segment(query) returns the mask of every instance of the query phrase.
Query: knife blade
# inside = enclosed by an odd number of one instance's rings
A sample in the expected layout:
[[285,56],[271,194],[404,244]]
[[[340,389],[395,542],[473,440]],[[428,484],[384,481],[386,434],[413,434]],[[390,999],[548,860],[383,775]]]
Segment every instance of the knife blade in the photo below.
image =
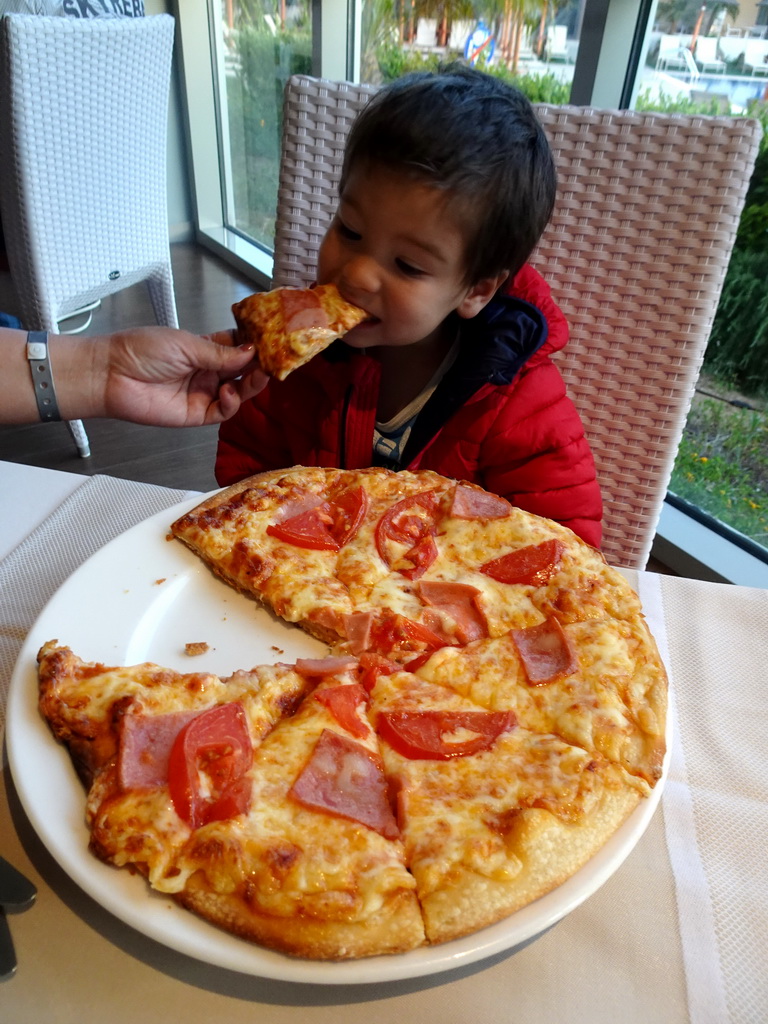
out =
[[9,978],[16,972],[17,966],[17,962],[16,955],[10,930],[4,911],[0,907],[0,981]]
[[34,884],[0,855],[0,907],[5,907],[17,909],[22,909],[28,906],[34,901],[37,891]]

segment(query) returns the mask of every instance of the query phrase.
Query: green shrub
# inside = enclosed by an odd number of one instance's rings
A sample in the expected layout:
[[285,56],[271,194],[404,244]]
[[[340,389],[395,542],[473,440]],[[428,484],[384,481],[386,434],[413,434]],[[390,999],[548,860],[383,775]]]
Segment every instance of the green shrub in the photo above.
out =
[[265,30],[247,25],[235,34],[237,73],[227,77],[228,125],[234,175],[233,185],[236,227],[263,244],[271,246],[273,239],[282,121],[283,88],[290,74],[311,74],[311,38],[308,31],[287,31],[274,36]]
[[436,71],[440,65],[440,60],[436,55],[426,54],[413,50],[405,50],[397,43],[389,43],[379,48],[377,52],[377,62],[384,83],[390,82],[406,74],[416,71]]
[[[517,87],[534,103],[568,104],[570,95],[570,84],[559,80],[553,73],[548,72],[542,75],[530,74],[514,74],[502,64],[485,65],[481,60],[478,66],[484,71]],[[436,71],[443,62],[440,57],[411,50],[403,50],[398,44],[389,44],[380,48],[377,53],[378,65],[384,82],[389,82],[414,71]]]
[[715,376],[752,394],[768,394],[768,252],[757,252],[734,249],[724,284],[704,360],[705,369]]

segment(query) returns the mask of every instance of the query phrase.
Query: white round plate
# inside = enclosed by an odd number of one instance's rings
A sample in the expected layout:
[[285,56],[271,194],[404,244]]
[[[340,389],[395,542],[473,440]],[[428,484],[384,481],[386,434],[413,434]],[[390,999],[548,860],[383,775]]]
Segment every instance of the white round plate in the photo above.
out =
[[[169,523],[203,499],[196,498],[153,516],[110,542],[81,566],[49,601],[26,639],[13,674],[8,702],[6,735],[11,769],[20,798],[35,830],[58,863],[83,890],[122,921],[162,944],[202,961],[247,974],[273,979],[316,984],[362,984],[419,977],[450,970],[516,947],[542,933],[585,901],[617,870],[646,830],[661,796],[661,782],[595,857],[560,887],[500,923],[458,940],[397,955],[330,963],[294,959],[241,940],[206,923],[150,887],[142,877],[104,864],[90,853],[84,817],[84,792],[64,747],[55,742],[37,707],[36,655],[43,643],[56,639],[86,660],[121,666],[149,661],[183,672],[202,670],[225,676],[236,670],[325,652],[324,647],[298,629],[280,621],[218,579],[181,542],[168,540]],[[191,658],[183,650],[188,642],[207,642],[207,653]]]

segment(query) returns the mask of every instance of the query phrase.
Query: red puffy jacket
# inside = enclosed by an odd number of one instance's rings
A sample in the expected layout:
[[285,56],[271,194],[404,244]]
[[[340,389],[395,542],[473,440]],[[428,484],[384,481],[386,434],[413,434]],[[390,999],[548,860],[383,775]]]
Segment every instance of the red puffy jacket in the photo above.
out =
[[[563,379],[549,356],[566,345],[568,327],[544,280],[528,265],[517,276],[505,295],[498,296],[475,318],[461,322],[461,354],[416,419],[403,455],[402,469],[430,469],[453,478],[475,482],[525,510],[562,522],[595,547],[600,545],[602,508],[593,459],[577,411],[566,394]],[[260,471],[299,465],[357,468],[370,466],[380,370],[378,361],[339,342],[281,382],[274,381],[220,428],[215,476],[223,486]]]

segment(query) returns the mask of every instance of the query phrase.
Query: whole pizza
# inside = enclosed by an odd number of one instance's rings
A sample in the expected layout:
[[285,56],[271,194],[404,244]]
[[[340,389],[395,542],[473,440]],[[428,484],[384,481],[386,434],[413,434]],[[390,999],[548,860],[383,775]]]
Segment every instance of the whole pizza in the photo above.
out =
[[329,645],[328,657],[244,668],[226,678],[195,672],[183,674],[152,664],[116,668],[85,662],[53,640],[39,654],[40,708],[55,734],[67,747],[87,790],[86,814],[92,852],[107,862],[142,872],[152,886],[225,930],[290,955],[316,959],[341,959],[396,953],[461,937],[509,916],[567,880],[598,851],[660,780],[665,749],[667,677],[635,594],[621,575],[567,528],[516,508],[478,487],[425,472],[297,468],[255,476],[212,496],[172,524],[171,531],[225,581]]

